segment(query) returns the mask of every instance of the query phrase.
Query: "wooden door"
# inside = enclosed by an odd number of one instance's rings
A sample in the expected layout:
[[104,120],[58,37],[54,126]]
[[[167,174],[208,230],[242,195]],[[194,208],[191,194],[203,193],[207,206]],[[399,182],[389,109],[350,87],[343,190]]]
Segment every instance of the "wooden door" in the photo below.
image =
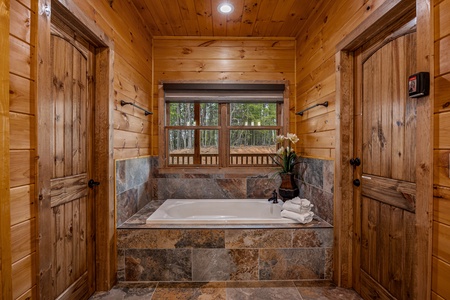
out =
[[47,221],[51,223],[52,245],[52,285],[54,299],[86,299],[94,292],[94,246],[93,229],[94,223],[93,216],[93,190],[87,186],[90,179],[92,158],[92,84],[89,79],[93,71],[93,57],[89,44],[73,33],[62,25],[56,26],[52,24],[51,48],[52,84],[51,114],[49,118],[53,125],[50,133],[41,133],[50,135],[50,150],[52,175],[50,182],[52,219]]
[[356,85],[357,93],[355,105],[355,153],[361,162],[360,166],[354,161],[354,178],[360,182],[354,182],[355,236],[354,247],[356,258],[354,262],[355,287],[364,299],[414,299],[416,294],[415,273],[416,242],[415,221],[415,204],[416,178],[415,145],[421,141],[415,141],[416,121],[416,100],[408,97],[407,84],[408,76],[415,73],[416,49],[416,33],[411,33],[394,39],[370,55],[364,47],[356,52]]

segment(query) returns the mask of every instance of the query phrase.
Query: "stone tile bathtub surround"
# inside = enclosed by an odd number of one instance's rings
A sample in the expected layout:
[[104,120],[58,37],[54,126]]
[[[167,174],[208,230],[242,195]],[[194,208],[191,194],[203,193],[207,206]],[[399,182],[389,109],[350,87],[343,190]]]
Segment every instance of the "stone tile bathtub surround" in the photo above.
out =
[[277,189],[281,181],[278,176],[273,177],[271,173],[251,176],[240,174],[205,174],[179,173],[175,174],[171,173],[161,173],[159,169],[157,157],[152,157],[150,163],[153,181],[151,191],[152,199],[164,200],[172,198],[183,199],[214,199],[212,198],[222,199],[268,198],[271,196],[274,189]]
[[125,251],[125,281],[192,281],[192,254],[190,249],[129,249]]
[[210,281],[258,280],[258,249],[193,249],[193,281],[205,282]]
[[315,206],[313,209],[314,213],[329,223],[333,225],[333,213],[334,191],[334,161],[309,158],[299,158],[297,184],[300,190],[300,197],[309,199]]
[[151,163],[152,157],[140,157],[142,158],[137,158],[122,160],[116,160],[115,164],[116,168],[115,174],[116,192],[117,222],[117,226],[119,226],[136,213],[151,201]]
[[259,270],[260,280],[277,280],[324,279],[325,269],[325,249],[321,248],[314,249],[262,249],[260,255]]
[[221,281],[237,281],[321,279],[331,279],[332,275],[331,262],[332,256],[332,227],[306,227],[301,225],[296,229],[291,228],[275,229],[153,229],[148,228],[118,229],[118,281],[189,281],[198,282]]

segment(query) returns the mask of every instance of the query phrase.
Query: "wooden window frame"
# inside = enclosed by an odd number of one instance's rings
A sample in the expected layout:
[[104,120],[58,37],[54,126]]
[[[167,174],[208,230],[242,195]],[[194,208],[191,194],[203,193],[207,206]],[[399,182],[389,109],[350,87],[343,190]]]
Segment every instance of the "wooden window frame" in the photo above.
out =
[[[289,81],[262,81],[238,82],[241,84],[284,84],[283,102],[277,104],[277,112],[278,126],[231,126],[228,117],[228,103],[219,103],[219,122],[218,126],[167,126],[165,125],[169,115],[169,110],[164,95],[163,85],[170,83],[216,84],[218,82],[160,81],[158,87],[159,107],[163,108],[159,110],[159,164],[161,173],[202,173],[206,174],[229,173],[252,174],[264,172],[272,172],[278,169],[277,166],[259,165],[246,165],[240,166],[230,165],[228,161],[230,153],[229,144],[229,132],[233,129],[277,129],[279,134],[286,134],[289,129],[289,123],[288,119],[289,113]],[[189,165],[169,165],[168,158],[169,155],[166,141],[168,141],[168,129],[175,128],[180,129],[210,129],[219,129],[219,139],[224,142],[219,142],[219,161],[223,162],[226,161],[226,164],[212,165],[203,165],[199,164]],[[196,120],[198,125],[200,120]]]

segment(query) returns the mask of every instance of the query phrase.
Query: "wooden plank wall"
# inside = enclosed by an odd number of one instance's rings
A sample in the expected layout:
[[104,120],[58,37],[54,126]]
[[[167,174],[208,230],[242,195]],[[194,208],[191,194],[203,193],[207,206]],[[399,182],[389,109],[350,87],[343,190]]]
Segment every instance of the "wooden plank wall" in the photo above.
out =
[[[295,128],[295,119],[294,114],[296,109],[295,104],[295,40],[291,38],[209,38],[192,37],[169,38],[155,37],[153,41],[154,76],[153,96],[155,105],[158,99],[158,83],[162,80],[187,80],[232,82],[237,81],[270,80],[288,80],[290,84],[290,98],[289,117],[291,130]],[[154,147],[153,154],[158,154],[158,128],[155,126],[152,137]],[[154,110],[156,115],[156,104]]]
[[35,153],[36,148],[35,119],[35,65],[32,61],[35,56],[36,37],[31,34],[36,31],[36,4],[25,0],[11,0],[10,39],[10,132],[11,139],[10,148],[10,191],[12,274],[12,292],[13,299],[19,299],[36,296],[36,272],[37,268],[36,259],[36,204],[34,191],[35,187]]
[[298,144],[300,155],[326,159],[335,159],[335,100],[336,93],[335,60],[336,46],[342,39],[346,35],[354,29],[386,0],[379,0],[357,1],[352,0],[332,1],[321,0],[318,4],[314,14],[311,14],[297,38],[296,67],[296,74],[297,84],[296,88],[297,102],[297,109],[301,110],[318,103],[328,101],[330,105],[326,108],[322,106],[311,109],[302,116],[297,116],[297,126],[296,130],[300,140]]
[[[36,73],[37,59],[36,55],[37,25],[37,9],[38,1],[22,0],[10,0],[10,33],[9,37],[10,47],[9,93],[10,97],[9,114],[10,132],[10,190],[11,232],[12,275],[12,295],[14,299],[36,298],[37,265],[36,244],[37,239],[36,230],[37,211],[35,189],[37,167],[35,161],[37,140],[36,115],[37,108],[36,93]],[[115,158],[127,158],[150,154],[151,144],[150,138],[152,117],[148,117],[130,107],[122,107],[116,103],[121,100],[132,101],[145,108],[150,105],[152,64],[151,53],[151,38],[140,19],[136,18],[137,12],[133,4],[126,1],[117,1],[75,0],[75,4],[79,6],[87,16],[96,22],[115,41],[115,52],[114,83],[116,107],[114,123],[115,131]]]
[[449,287],[450,273],[450,164],[450,102],[450,26],[450,0],[444,0],[442,1],[434,1],[434,49],[435,55],[434,74],[435,78],[434,101],[434,209],[433,236],[432,279],[432,299],[450,299],[450,285]]
[[152,62],[152,39],[146,28],[145,24],[138,16],[138,12],[133,4],[129,1],[118,1],[74,0],[78,7],[104,31],[115,42],[114,71],[114,98],[115,102],[114,121],[114,158],[121,159],[149,155],[151,154],[151,136],[152,124],[155,124],[156,117],[144,115],[143,111],[134,108],[130,105],[120,106],[120,100],[130,101],[142,107],[152,111],[151,96]]
[[9,159],[10,155],[10,138],[9,133],[10,129],[9,116],[9,56],[10,12],[10,0],[1,0],[0,3],[0,62],[0,171],[0,264],[0,298],[5,299],[10,299],[12,291],[11,264],[10,213],[10,198],[9,194],[10,186],[9,177],[10,163]]

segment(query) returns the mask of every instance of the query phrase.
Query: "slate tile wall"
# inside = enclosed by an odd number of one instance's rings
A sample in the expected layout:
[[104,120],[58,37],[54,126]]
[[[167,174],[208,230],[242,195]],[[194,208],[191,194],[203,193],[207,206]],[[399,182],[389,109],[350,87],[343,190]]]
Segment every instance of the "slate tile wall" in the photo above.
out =
[[331,279],[332,273],[332,251],[333,228],[272,229],[118,229],[118,281],[192,281],[196,282],[266,280]]
[[185,174],[181,173],[177,174],[167,174],[159,173],[158,168],[158,161],[156,157],[151,161],[152,169],[152,177],[154,178],[152,188],[152,199],[164,200],[172,198],[181,199],[234,199],[257,198],[269,198],[272,194],[273,190],[278,188],[281,182],[279,176],[273,177],[271,173],[262,173],[254,176],[250,176],[242,174]]
[[119,226],[150,202],[152,193],[151,192],[151,157],[140,157],[142,158],[137,158],[122,160],[116,160],[116,170],[115,174],[116,192],[117,220],[117,226]]
[[300,158],[297,168],[297,176],[296,181],[300,191],[300,197],[310,200],[314,205],[313,212],[329,223],[333,225],[333,214],[334,192],[334,161],[308,158]]

